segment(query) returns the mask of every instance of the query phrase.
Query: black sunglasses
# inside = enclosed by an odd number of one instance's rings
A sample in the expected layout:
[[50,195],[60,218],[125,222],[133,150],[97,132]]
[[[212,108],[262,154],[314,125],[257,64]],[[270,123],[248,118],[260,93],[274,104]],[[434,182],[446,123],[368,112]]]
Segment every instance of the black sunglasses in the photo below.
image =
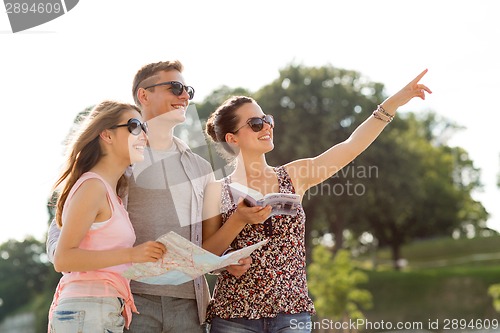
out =
[[263,128],[265,123],[269,124],[271,128],[274,128],[274,119],[272,115],[265,115],[262,117],[255,117],[249,118],[245,124],[233,132],[233,134],[237,132],[242,128],[248,125],[249,125],[252,130],[252,131],[257,132],[261,131]]
[[136,118],[132,118],[128,120],[127,124],[113,125],[115,126],[110,127],[110,129],[114,129],[120,127],[127,127],[128,131],[132,134],[136,136],[140,135],[142,129],[147,135],[148,129],[146,122],[142,123],[137,119]]
[[171,85],[171,89],[172,93],[176,96],[180,96],[183,92],[184,90],[188,93],[189,97],[189,100],[192,100],[194,96],[195,91],[193,87],[185,85],[180,82],[176,81],[166,81],[168,82],[163,82],[152,85],[143,88],[145,89],[154,88],[152,87],[167,85]]

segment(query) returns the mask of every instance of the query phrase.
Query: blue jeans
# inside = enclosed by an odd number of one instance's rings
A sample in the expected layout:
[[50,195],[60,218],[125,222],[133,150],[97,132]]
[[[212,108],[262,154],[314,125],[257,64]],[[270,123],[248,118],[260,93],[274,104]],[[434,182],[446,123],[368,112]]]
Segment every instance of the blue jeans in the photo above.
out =
[[222,319],[218,317],[212,318],[210,333],[311,333],[311,317],[309,313],[303,312],[304,313],[292,314],[286,314],[282,313],[273,318],[250,319],[238,318]]
[[128,333],[202,333],[203,329],[200,325],[196,300],[194,299],[186,299],[164,296],[159,296],[140,294],[133,294],[134,298],[135,304],[140,314],[133,313],[132,320]]
[[54,309],[51,322],[49,323],[50,333],[93,333],[97,332],[114,333],[123,332],[125,323],[124,318],[121,314],[123,310],[123,301],[116,297],[77,297],[73,298],[65,298],[60,300],[58,304]]

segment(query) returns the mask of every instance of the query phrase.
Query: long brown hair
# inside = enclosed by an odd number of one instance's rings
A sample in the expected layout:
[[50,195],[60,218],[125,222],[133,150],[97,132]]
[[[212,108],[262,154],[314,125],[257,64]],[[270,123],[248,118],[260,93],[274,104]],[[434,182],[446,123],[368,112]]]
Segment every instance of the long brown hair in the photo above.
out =
[[[133,105],[111,101],[104,101],[96,106],[92,110],[81,125],[79,130],[75,132],[67,148],[66,162],[60,176],[53,186],[56,189],[62,186],[56,205],[56,221],[59,226],[62,226],[62,211],[71,189],[82,174],[88,171],[97,164],[103,154],[100,144],[100,140],[99,136],[102,131],[118,124],[123,112],[130,110],[135,110],[141,113],[139,109]],[[117,185],[117,192],[126,185],[126,178],[122,175]]]

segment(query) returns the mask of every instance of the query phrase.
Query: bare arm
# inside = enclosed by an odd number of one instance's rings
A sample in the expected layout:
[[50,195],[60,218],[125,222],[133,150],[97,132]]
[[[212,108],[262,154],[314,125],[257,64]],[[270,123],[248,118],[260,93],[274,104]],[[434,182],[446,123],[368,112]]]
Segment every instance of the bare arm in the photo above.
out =
[[206,186],[204,198],[203,217],[203,248],[217,255],[222,255],[229,247],[238,234],[242,231],[246,224],[262,223],[269,215],[271,211],[271,207],[248,207],[241,201],[236,210],[226,222],[222,225],[222,217],[220,212],[221,208],[221,190],[222,184],[219,180]]
[[96,179],[89,179],[83,183],[75,193],[65,209],[63,226],[61,232],[58,242],[54,258],[54,264],[56,271],[60,272],[65,271],[89,271],[131,262],[145,262],[149,261],[154,262],[164,254],[165,248],[163,244],[156,242],[147,242],[133,248],[129,248],[105,250],[84,250],[79,248],[81,242],[94,222],[105,221],[111,217],[111,210],[106,195],[106,189],[103,183]]
[[[290,163],[285,166],[292,179],[298,194],[303,195],[309,188],[322,182],[333,175],[353,160],[360,154],[376,139],[388,123],[371,115],[359,126],[358,126],[348,139],[340,143],[333,146],[323,153],[313,158],[297,160]],[[425,100],[425,92],[432,93],[431,90],[424,85],[419,83],[420,79],[426,74],[427,70],[425,70],[399,91],[384,101],[381,106],[389,115],[394,116],[396,112],[397,108],[405,104],[415,97],[419,97]]]

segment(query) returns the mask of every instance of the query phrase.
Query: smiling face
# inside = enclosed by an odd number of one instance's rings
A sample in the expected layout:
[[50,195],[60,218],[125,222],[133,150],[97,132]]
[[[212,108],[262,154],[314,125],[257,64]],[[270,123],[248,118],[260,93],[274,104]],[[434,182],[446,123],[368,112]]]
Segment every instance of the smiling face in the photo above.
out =
[[[116,143],[117,141],[116,150],[117,154],[126,161],[126,164],[133,164],[144,160],[144,150],[147,140],[146,134],[141,128],[140,135],[135,135],[130,132],[127,126],[122,126],[113,130],[116,137]],[[127,124],[128,121],[133,118],[143,122],[141,114],[135,110],[130,109],[124,112],[120,118],[119,124]]]
[[238,116],[239,120],[234,133],[228,133],[226,139],[230,143],[237,145],[243,154],[253,152],[259,154],[263,154],[269,152],[274,148],[273,139],[273,129],[270,124],[264,122],[261,130],[256,133],[248,123],[249,118],[260,118],[264,117],[264,113],[258,104],[253,102],[251,103],[245,103],[238,108],[236,112]]
[[[145,120],[148,121],[154,118],[160,117],[173,124],[179,124],[185,121],[186,119],[185,113],[189,103],[189,95],[184,89],[181,94],[182,95],[177,96],[173,93],[171,85],[167,84],[146,89],[141,88],[139,92]],[[181,73],[176,70],[172,70],[168,71],[161,71],[153,77],[153,80],[149,80],[151,85],[171,81],[177,81],[183,84],[185,83]]]

